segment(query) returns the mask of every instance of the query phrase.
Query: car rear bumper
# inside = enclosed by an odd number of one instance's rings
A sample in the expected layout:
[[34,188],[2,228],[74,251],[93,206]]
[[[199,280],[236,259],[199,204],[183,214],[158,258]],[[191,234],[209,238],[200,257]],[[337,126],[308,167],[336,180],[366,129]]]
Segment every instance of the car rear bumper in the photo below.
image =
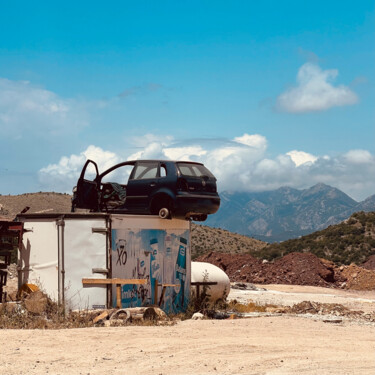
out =
[[201,194],[193,194],[186,192],[180,192],[176,195],[175,208],[175,213],[184,216],[194,214],[213,214],[217,212],[220,206],[220,197],[216,194],[217,195]]

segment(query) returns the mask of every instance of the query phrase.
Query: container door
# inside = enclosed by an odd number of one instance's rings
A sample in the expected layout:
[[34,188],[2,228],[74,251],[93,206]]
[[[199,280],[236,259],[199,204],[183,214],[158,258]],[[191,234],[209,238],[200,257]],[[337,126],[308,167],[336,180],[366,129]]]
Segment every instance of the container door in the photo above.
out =
[[20,271],[19,276],[19,287],[26,283],[31,283],[36,285],[52,299],[57,302],[58,300],[58,280],[59,276],[58,267],[58,236],[56,219],[34,219],[31,221],[23,220],[25,230],[19,254]]
[[107,307],[107,289],[106,285],[82,286],[82,278],[107,278],[109,272],[107,263],[108,235],[105,218],[81,218],[83,219],[66,218],[64,228],[64,244],[65,292],[65,305],[67,309],[102,309]]

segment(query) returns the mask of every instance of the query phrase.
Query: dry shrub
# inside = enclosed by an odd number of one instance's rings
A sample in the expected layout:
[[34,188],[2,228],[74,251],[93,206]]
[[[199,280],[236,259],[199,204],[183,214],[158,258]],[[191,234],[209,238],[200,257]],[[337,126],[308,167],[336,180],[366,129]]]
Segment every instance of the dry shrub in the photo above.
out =
[[92,321],[93,313],[83,311],[75,312],[65,315],[63,308],[56,303],[48,299],[46,310],[41,314],[34,314],[27,310],[23,301],[16,303],[3,303],[0,307],[0,329],[51,329],[74,328],[92,327],[93,325]]
[[276,308],[279,306],[269,304],[265,305],[261,305],[253,302],[251,300],[249,303],[245,304],[238,303],[236,300],[234,300],[228,303],[228,310],[229,310],[240,313],[262,312],[267,312],[269,308]]

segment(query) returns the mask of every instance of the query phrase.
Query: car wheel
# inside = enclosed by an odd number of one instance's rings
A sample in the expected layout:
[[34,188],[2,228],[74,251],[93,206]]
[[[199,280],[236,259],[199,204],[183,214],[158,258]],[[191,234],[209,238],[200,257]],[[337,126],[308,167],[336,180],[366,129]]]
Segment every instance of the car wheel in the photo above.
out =
[[159,217],[163,219],[167,219],[169,216],[170,212],[168,208],[161,208],[159,211]]
[[154,196],[152,203],[151,201],[150,213],[153,215],[157,215],[161,218],[165,219],[169,218],[168,219],[172,218],[173,212],[173,204],[172,199],[165,195]]

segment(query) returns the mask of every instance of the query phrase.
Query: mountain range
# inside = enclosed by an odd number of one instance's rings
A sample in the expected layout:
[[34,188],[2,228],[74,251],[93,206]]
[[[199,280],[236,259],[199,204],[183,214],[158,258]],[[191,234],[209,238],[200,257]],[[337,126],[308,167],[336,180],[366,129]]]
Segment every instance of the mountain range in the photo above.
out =
[[288,187],[282,187],[276,190],[264,192],[230,192],[226,191],[220,194],[221,200],[221,206],[218,212],[207,219],[205,225],[217,227],[237,233],[253,237],[266,242],[277,242],[299,237],[328,227],[329,225],[336,224],[348,218],[352,213],[360,211],[370,212],[375,210],[375,194],[360,202],[355,201],[339,189],[320,183],[307,189],[301,190]]
[[[324,184],[318,184],[308,189],[300,190],[287,187],[282,187],[274,191],[248,193],[244,192],[221,192],[221,207],[217,213],[209,216],[204,225],[219,228],[267,242],[277,242],[300,237],[326,228],[330,225],[336,224],[348,218],[355,212],[363,211],[368,212],[375,211],[375,194],[361,202],[357,202],[338,189]],[[0,195],[0,218],[12,219],[27,206],[31,209],[27,212],[70,212],[71,196],[67,194],[52,193],[31,193],[19,195]],[[222,231],[222,237],[228,236],[228,240],[214,243],[223,249],[229,247],[234,249],[246,247],[245,244],[235,238],[230,237],[227,232]],[[199,232],[199,227],[196,232],[199,237],[196,252],[199,253],[205,250],[205,234]]]

